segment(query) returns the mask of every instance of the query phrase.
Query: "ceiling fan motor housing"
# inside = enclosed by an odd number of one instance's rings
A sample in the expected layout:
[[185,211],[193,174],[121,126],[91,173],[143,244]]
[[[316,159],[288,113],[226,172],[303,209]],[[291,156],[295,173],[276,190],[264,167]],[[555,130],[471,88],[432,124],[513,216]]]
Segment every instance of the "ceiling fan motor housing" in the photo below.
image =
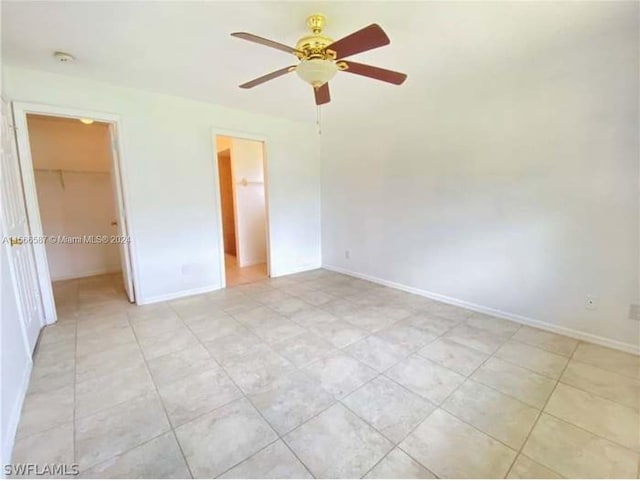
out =
[[332,38],[322,35],[322,30],[326,24],[326,18],[320,14],[316,14],[307,18],[307,25],[311,31],[311,35],[302,37],[296,44],[297,56],[301,63],[295,68],[300,78],[317,89],[333,78],[339,67],[335,64],[336,53],[326,48],[334,42]]
[[301,38],[296,45],[296,50],[303,52],[300,54],[296,54],[300,60],[316,59],[331,60],[335,60],[336,56],[335,52],[327,51],[326,47],[334,43],[333,39],[321,34],[322,30],[326,24],[326,19],[323,15],[315,14],[307,18],[307,25],[312,32],[312,34]]

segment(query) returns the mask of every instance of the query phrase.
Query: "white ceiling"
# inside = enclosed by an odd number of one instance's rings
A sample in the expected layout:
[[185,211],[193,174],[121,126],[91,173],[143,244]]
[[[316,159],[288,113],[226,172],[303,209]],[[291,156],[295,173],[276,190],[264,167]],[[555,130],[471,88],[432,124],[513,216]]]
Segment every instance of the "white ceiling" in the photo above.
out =
[[[335,113],[345,114],[368,104],[384,109],[385,102],[412,102],[418,100],[422,91],[450,77],[481,68],[483,62],[507,61],[527,49],[542,48],[549,39],[559,34],[624,26],[634,14],[635,2],[436,2],[133,2],[10,2],[2,1],[2,61],[6,64],[95,79],[117,84],[196,99],[242,109],[296,119],[313,120],[316,114],[311,89],[293,73],[250,90],[238,89],[238,84],[295,62],[295,56],[230,37],[232,31],[246,31],[291,45],[306,32],[305,19],[310,13],[321,12],[328,16],[327,34],[336,39],[371,23],[380,23],[391,39],[391,45],[354,57],[359,61],[406,72],[410,76],[404,86],[397,87],[341,72],[331,83],[332,101],[326,108]],[[78,58],[73,64],[59,64],[51,57],[54,50],[69,52]]]

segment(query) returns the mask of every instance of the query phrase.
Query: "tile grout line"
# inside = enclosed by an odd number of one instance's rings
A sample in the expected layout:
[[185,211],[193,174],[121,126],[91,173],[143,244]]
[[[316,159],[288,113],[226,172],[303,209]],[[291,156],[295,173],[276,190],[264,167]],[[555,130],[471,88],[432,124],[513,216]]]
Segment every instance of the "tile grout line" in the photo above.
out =
[[[253,456],[254,456],[264,451],[270,447],[282,440],[278,438],[276,439],[260,449],[250,456],[244,459],[230,467],[215,477],[215,479],[219,479],[227,473],[233,470],[233,469],[241,464]],[[235,284],[234,286],[231,287],[235,287]],[[237,284],[240,285],[242,284]]]
[[[411,314],[409,314],[409,315],[397,320],[382,328],[374,331],[370,331],[368,336],[365,336],[364,340],[365,339],[373,335],[377,332],[384,329],[391,327],[405,319],[411,316]],[[416,354],[418,351],[422,349],[423,348],[420,348],[416,350],[411,352],[408,356],[405,356],[397,363],[401,362],[412,355]],[[489,355],[489,357],[481,364],[483,364],[490,359],[494,357],[498,357],[496,356],[496,352],[501,348],[497,348],[493,353]],[[349,353],[345,353],[344,350],[344,349],[349,346],[344,346],[340,348],[338,348],[338,351],[340,351],[344,354],[350,356],[350,354]],[[270,309],[273,309],[271,304],[266,304],[260,301],[257,301],[261,304],[265,306]],[[323,310],[322,307],[323,304],[319,304],[321,305],[315,305],[311,306],[320,310]],[[438,336],[430,342],[435,342],[438,338],[442,337],[449,331],[444,331],[446,332],[439,336]],[[448,330],[450,330],[456,327],[456,326],[466,322],[469,319],[465,319],[465,321],[458,322],[457,324],[450,329]],[[507,342],[513,338],[517,332],[517,331],[512,334],[512,336],[505,342]],[[299,297],[294,295],[288,294],[289,295],[292,297],[295,297],[303,301],[304,303],[304,300],[299,298]],[[301,325],[301,327],[305,328],[305,330],[309,330],[306,325]],[[473,371],[468,377],[467,375],[465,381],[470,378],[473,373]],[[290,315],[284,314],[284,317],[286,317],[293,321],[289,316]],[[343,320],[343,322],[345,322],[344,318],[339,316],[337,316],[338,318]],[[517,366],[529,370],[531,370],[523,366]],[[490,386],[486,386],[489,388],[493,390],[496,390],[492,387]],[[341,399],[341,400],[346,398],[350,393],[346,395]],[[535,371],[531,371],[538,375],[541,374]],[[364,385],[357,388],[356,389],[356,390],[359,389],[364,386]],[[379,375],[374,378],[375,379],[381,375],[379,372]],[[300,424],[300,425],[304,424],[308,421],[306,421]],[[533,347],[540,348],[539,346],[531,346]],[[333,299],[336,300],[340,300],[337,298]],[[306,363],[309,364],[310,364],[314,362],[313,360],[311,363]],[[443,404],[446,401],[446,398],[444,402],[443,400]],[[370,382],[374,379],[371,380],[367,382]],[[292,430],[296,429],[297,428],[293,428]],[[358,343],[361,339],[357,341]],[[390,370],[393,366],[389,368]],[[506,394],[502,393],[500,393],[504,395]],[[509,397],[512,397],[508,395],[506,395]],[[538,410],[538,408],[534,408],[537,410]],[[355,343],[356,342],[350,344],[350,345]],[[522,326],[520,326],[519,330]],[[548,352],[550,351],[546,351],[544,352]],[[463,422],[466,422],[464,421],[460,420]],[[362,361],[357,360],[360,362]],[[371,427],[374,429],[376,428]],[[513,448],[508,447],[511,449]],[[294,322],[298,323],[295,321],[294,321]],[[444,366],[445,368],[447,367],[445,366]],[[478,369],[480,367],[479,365]],[[327,301],[330,302],[332,301]],[[326,312],[328,311],[323,311]],[[295,336],[290,336],[293,337]],[[269,344],[268,345],[271,347]],[[299,367],[298,370],[300,369]],[[366,382],[365,385],[367,384]],[[462,382],[461,385],[463,384]],[[486,434],[488,433],[483,433]],[[441,406],[442,404],[441,405],[438,406]]]
[[[290,447],[282,437],[292,431],[298,428],[306,423],[326,410],[326,409],[317,414],[309,419],[304,421],[281,436],[271,425],[257,408],[256,409],[252,402],[248,399],[248,395],[244,394],[244,391],[238,387],[233,380],[228,374],[225,368],[221,364],[220,367],[231,380],[242,395],[240,398],[244,397],[261,416],[266,423],[271,427],[278,437],[276,440],[261,449],[247,458],[241,461],[237,464],[240,464],[245,461],[249,458],[260,452],[276,442],[280,439],[284,442],[294,455],[297,458],[296,454]],[[543,407],[539,410],[538,415],[536,419],[531,428],[527,437],[518,451],[507,474],[510,472],[518,457],[526,444],[531,433],[537,424],[540,418],[542,413],[546,407],[551,397],[560,383],[560,379],[562,375],[567,368],[570,362],[573,358],[576,350],[581,343],[580,340],[574,348],[571,355],[559,377],[555,380],[555,384],[553,389],[547,399]],[[385,374],[388,370],[394,368],[392,366],[384,372],[379,372],[376,376],[362,385],[354,389],[355,390],[345,395],[335,402],[334,401],[328,409],[336,404],[340,403],[347,409],[355,415],[365,423],[377,432],[379,432],[365,420],[361,418],[349,408],[342,401],[354,392],[363,387],[374,380],[380,378],[378,377],[383,376],[388,379],[389,379]],[[458,386],[444,399],[442,403],[436,405],[436,408],[440,408],[463,384],[469,380],[474,373],[479,369],[490,359],[495,357],[499,359],[496,355],[497,351],[501,348],[497,348],[494,352],[487,357],[472,373],[466,376],[464,381]],[[148,366],[146,357],[143,354],[143,360],[144,360],[147,372],[151,377],[153,383],[157,393],[163,406],[163,408],[168,419],[168,414],[164,405],[162,398],[159,393],[158,388]],[[412,315],[410,315],[394,321],[388,325],[380,329],[373,331],[369,331],[369,334],[362,339],[365,339],[374,335],[379,331],[393,326],[401,322]],[[76,360],[74,354],[74,421],[73,419],[74,425],[74,452],[75,450],[75,420],[76,422],[75,415],[75,399],[76,379],[75,375],[77,370]],[[331,312],[322,310],[324,303],[319,305],[311,304],[310,305],[313,309],[317,309],[324,312],[328,312],[339,320],[341,320],[344,322],[348,322],[340,315],[336,315]],[[186,323],[178,313],[178,317],[182,322],[196,338],[201,345],[209,352],[200,339],[191,329],[191,327]],[[292,314],[280,314],[281,317],[284,317],[297,324],[304,328],[307,333],[311,332],[307,326],[295,321],[288,316]],[[429,343],[427,345],[439,339],[444,337],[444,335],[452,329],[468,321],[468,318],[458,323],[453,327],[444,333],[438,336]],[[423,357],[416,353],[422,349],[422,347],[406,355],[399,361],[394,366],[411,356],[415,355]],[[356,342],[361,341],[359,340],[352,343],[347,346],[344,346],[340,348],[337,348],[337,352],[340,352],[345,355],[352,357],[350,354],[344,351],[346,347],[350,346]],[[337,296],[332,294],[328,294],[334,298],[330,301],[327,301],[327,303],[337,300],[345,300],[349,302],[346,298],[347,296]],[[557,354],[551,351],[549,351],[539,346],[527,343],[528,342],[523,342],[523,343],[550,353]],[[265,304],[264,302],[256,301],[252,301],[257,303],[274,311],[270,304]],[[178,443],[180,448],[187,467],[190,472],[190,467],[187,461],[186,462],[186,457],[182,451],[182,446]],[[514,364],[515,365],[522,368],[530,371],[536,374],[540,375],[540,373],[529,369],[527,367]],[[175,432],[175,428],[173,428],[173,424],[169,421],[169,425],[171,426],[171,430],[175,439],[177,440]],[[78,343],[77,334],[77,318],[76,322],[75,347],[77,353],[77,341]],[[306,302],[304,299],[292,294],[284,293],[294,298],[300,299],[301,301]],[[374,466],[374,467],[378,465],[388,454],[387,452]],[[137,344],[141,352],[142,350],[134,330],[134,336],[135,334]],[[523,326],[521,326],[509,339],[507,342],[512,339],[515,335]],[[130,327],[133,328],[131,324],[131,319],[127,312],[127,318],[129,322]],[[356,308],[361,309],[365,307],[364,305],[354,305]],[[267,344],[273,350],[272,344],[268,343],[261,338],[261,340]],[[173,311],[175,314],[175,309],[168,303],[167,303]],[[311,361],[311,363],[306,363],[305,366],[312,363],[317,361],[318,359]],[[298,459],[306,469],[308,469],[300,459]],[[294,368],[298,371],[304,366]],[[487,434],[490,438],[491,436],[479,429],[480,432],[483,432],[483,434]],[[402,449],[398,447],[400,443],[398,443],[393,446]],[[428,360],[434,362],[439,365],[442,365],[436,361]],[[496,389],[490,386],[486,386],[489,388],[494,390]],[[392,379],[390,380],[398,385],[398,383]],[[509,395],[504,393],[500,393],[510,397],[513,397]],[[322,291],[322,289],[317,289],[311,289],[313,290]],[[145,444],[151,440],[148,440],[141,444]],[[212,411],[210,411],[202,415],[204,416]],[[577,426],[578,428],[590,432],[578,426]],[[272,288],[280,290],[278,287],[274,287]],[[425,417],[425,419],[431,415],[431,413]],[[406,389],[408,389],[405,386],[399,385]],[[418,425],[424,422],[424,418],[419,424]],[[236,401],[241,398],[234,400],[229,403]],[[373,469],[372,467],[365,475]],[[247,298],[250,298],[250,295],[246,295]],[[445,366],[441,366],[447,369],[450,369]],[[362,362],[358,358],[357,362]],[[426,400],[433,404],[431,400]],[[120,453],[120,454],[116,456],[119,456],[125,453]],[[467,424],[466,421],[460,420]],[[276,354],[281,355],[277,351]],[[601,436],[591,433],[599,437]],[[412,460],[413,458],[407,454]],[[456,371],[453,371],[459,374],[461,374]],[[79,284],[77,288],[79,291]],[[380,435],[384,436],[381,432]],[[389,452],[394,449],[393,447]],[[163,433],[158,436],[160,436],[165,433]],[[495,390],[499,393],[500,391]],[[217,407],[213,410],[218,409]],[[502,345],[505,343],[503,341]],[[409,391],[413,393],[410,389]],[[235,465],[233,467],[228,469],[232,469]],[[313,280],[309,282],[313,282]],[[230,314],[232,317],[234,316]],[[124,452],[128,452],[128,450]],[[562,420],[565,422],[567,421]],[[574,423],[567,423],[570,424]],[[387,439],[385,435],[386,440]],[[74,455],[75,458],[75,452]],[[322,337],[324,336],[319,336]],[[504,361],[507,362],[509,361]],[[584,391],[587,392],[589,391]],[[411,432],[414,430],[410,431]],[[151,438],[154,439],[156,438]],[[625,448],[628,449],[630,448]],[[229,470],[225,471],[226,472]]]
[[[365,363],[359,359],[354,357],[346,351],[347,348],[368,338],[373,336],[380,331],[391,327],[414,315],[410,314],[376,330],[370,331],[368,335],[352,343],[337,349],[341,354],[351,358],[377,372],[376,376],[342,396],[331,406],[314,415],[314,416],[303,422],[286,433],[292,432],[313,419],[317,417],[336,404],[340,404],[377,433],[389,441],[392,445],[391,449],[384,454],[372,467],[361,476],[361,479],[368,474],[376,466],[383,461],[390,452],[397,448],[400,449],[399,446],[406,436],[400,442],[396,443],[381,432],[368,421],[356,413],[347,405],[343,401],[352,394],[361,389],[375,380],[382,377],[394,383],[408,392],[419,397],[437,408],[438,406],[432,401],[421,396],[394,380],[385,375],[386,372],[410,357],[429,344],[429,343],[414,350],[387,368],[381,371]],[[430,411],[413,429],[409,433],[433,413]],[[426,470],[432,472],[427,468],[410,456],[407,455]],[[306,365],[310,365],[321,359],[316,359]],[[433,342],[443,335],[439,335],[430,342]],[[465,321],[459,321],[454,327],[463,323]],[[348,323],[342,316],[337,317]],[[394,344],[383,339],[381,340]],[[362,329],[360,326],[354,326]],[[319,309],[322,310],[320,305]],[[435,334],[431,331],[428,332]]]
[[[194,478],[190,465],[189,465],[185,454],[181,445],[177,440],[177,436],[173,424],[169,415],[164,401],[160,393],[158,385],[157,385],[149,367],[147,358],[144,353],[137,334],[133,326],[130,314],[126,313],[129,325],[137,344],[145,366],[145,369],[153,385],[156,394],[164,412],[165,417],[170,428],[170,430],[177,444],[184,461],[186,467],[192,479]],[[178,316],[181,322],[185,324],[183,320]],[[160,434],[161,435],[169,431],[167,431]]]
[[[526,367],[515,364],[495,356],[500,349],[500,346],[491,354],[472,372],[466,377],[465,381],[458,386],[438,407],[444,410],[451,415],[462,422],[467,424],[511,450],[516,452],[516,455],[505,475],[506,478],[512,469],[526,444],[531,433],[537,424],[539,419],[552,395],[560,381],[560,379],[570,362],[581,341],[577,342],[572,351],[571,357],[567,358],[567,361],[562,371],[556,379],[541,374]],[[476,382],[503,395],[522,403],[538,411],[537,416],[520,448],[516,450],[488,433],[460,418],[453,413],[449,412],[446,408],[442,407],[455,392],[469,380]],[[549,379],[553,380],[555,384],[543,406],[540,408],[531,405],[480,381],[471,378],[472,376],[490,360],[494,357],[508,363]],[[520,326],[502,345],[512,340],[516,335],[524,326]],[[547,468],[552,472],[554,470]]]
[[[429,359],[424,358],[417,353],[432,343],[444,337],[449,332],[459,326],[466,323],[469,319],[468,317],[463,320],[459,321],[447,318],[442,318],[456,322],[456,324],[442,333],[438,335],[431,341],[425,345],[413,351],[394,364],[383,371],[375,378],[367,382],[365,385],[370,383],[379,377],[383,377],[392,382],[401,388],[425,401],[435,408],[425,416],[411,428],[407,434],[397,443],[385,436],[394,446],[369,469],[362,477],[363,478],[379,465],[394,449],[399,449],[412,460],[438,478],[440,477],[436,473],[404,451],[400,446],[406,439],[416,429],[438,409],[442,409],[441,407],[448,398],[469,378],[465,376],[465,381],[461,382],[441,403],[437,403],[410,389],[387,375],[388,372],[404,361],[415,355],[424,359],[430,362],[433,362],[441,367],[449,370],[459,375],[459,373],[449,368]],[[397,321],[389,327],[390,327],[412,316],[410,315]],[[358,414],[354,412],[346,405],[344,406],[348,409],[361,419],[362,419]],[[378,432],[376,428],[370,425],[367,420],[362,420]],[[435,335],[434,331],[428,331]],[[459,421],[469,424],[462,420],[461,420]],[[379,433],[384,436],[385,435],[381,432]]]
[[[382,436],[391,443],[391,448],[372,466],[360,478],[364,478],[368,474],[377,466],[396,448],[400,449],[399,445],[403,442],[406,437],[418,426],[431,415],[433,411],[423,417],[409,432],[401,441],[397,442],[392,440],[369,422],[369,421],[363,418],[342,401],[347,397],[380,377],[386,377],[382,372],[377,377],[369,381],[338,401],[342,406],[366,424],[377,433]],[[417,461],[413,460],[428,471],[433,473],[433,472]],[[413,459],[410,455],[411,459]]]
[[[461,376],[465,378],[451,393],[444,398],[442,402],[436,403],[432,400],[425,397],[415,392],[386,375],[386,373],[398,364],[407,359],[413,355],[417,355],[423,357],[416,353],[433,342],[444,337],[448,332],[462,324],[466,324],[468,318],[464,320],[457,323],[457,324],[441,334],[425,346],[414,351],[397,363],[387,369],[375,378],[382,376],[398,385],[402,388],[407,390],[413,394],[428,402],[436,408],[427,415],[409,431],[405,437],[400,442],[396,443],[393,449],[397,448],[403,451],[408,456],[418,464],[432,473],[437,476],[437,474],[405,452],[400,446],[409,435],[438,409],[441,409],[453,416],[461,422],[470,426],[490,438],[511,450],[515,451],[512,447],[508,446],[503,442],[473,425],[446,410],[443,406],[447,401],[467,380],[471,379],[471,376],[479,369],[490,359],[495,356],[495,354],[499,349],[499,347],[494,350],[493,353],[488,355],[487,359],[486,359],[468,375],[461,375]],[[453,372],[460,375],[457,371],[454,371],[449,368],[429,359],[427,360]],[[522,328],[520,327],[504,342],[507,342]],[[383,457],[376,464],[376,466],[382,461]],[[373,467],[366,473],[368,474],[373,468]],[[494,390],[491,386],[486,386]],[[469,347],[467,346],[461,345],[464,347]],[[481,354],[487,354],[486,352]],[[367,383],[373,381],[373,379]],[[505,395],[507,396],[512,398],[511,396]]]
[[[418,355],[417,352],[432,342],[434,342],[438,339],[442,337],[447,333],[460,325],[464,324],[468,321],[471,316],[467,316],[464,320],[460,321],[455,320],[447,318],[442,319],[450,320],[456,322],[456,324],[439,335],[431,341],[424,346],[420,347],[415,350],[411,351],[408,355],[404,356],[399,360],[391,366],[386,369],[382,371],[378,371],[378,369],[374,368],[373,369],[378,372],[378,375],[365,383],[357,387],[337,400],[337,403],[332,404],[332,405],[316,414],[312,417],[293,428],[283,435],[283,436],[293,431],[301,426],[305,424],[314,418],[317,417],[334,405],[339,403],[351,412],[371,428],[393,444],[393,446],[376,464],[376,465],[384,459],[391,451],[397,447],[400,449],[399,445],[408,435],[403,438],[399,443],[395,443],[388,438],[382,433],[380,432],[366,420],[362,418],[354,412],[347,406],[342,402],[345,399],[354,392],[360,389],[374,380],[383,375],[387,379],[389,379],[403,388],[407,389],[406,387],[399,384],[392,379],[389,378],[384,374],[398,364],[402,362],[407,359],[413,355]],[[394,321],[390,323],[379,329],[369,331],[368,330],[369,334],[363,338],[358,340],[353,343],[338,349],[337,350],[342,353],[342,354],[353,358],[349,353],[345,351],[346,348],[354,344],[370,337],[376,335],[377,332],[390,328],[414,315],[409,313],[408,315]],[[425,398],[419,395],[417,396],[421,398],[434,405],[436,409],[440,408],[448,398],[449,396],[439,404],[433,403],[433,401]],[[409,433],[410,434],[420,424],[433,413],[430,413],[418,423]],[[498,346],[488,357],[481,365],[489,359],[498,351],[499,347]],[[272,310],[273,310],[270,305],[265,304],[260,301],[255,301]],[[518,331],[522,327],[518,327],[518,329],[511,335],[507,341],[511,339]],[[500,441],[487,434],[480,430],[484,434],[494,439],[501,444],[505,444]],[[323,311],[321,305],[312,307],[322,311]],[[295,455],[295,453],[284,439],[283,440]],[[463,381],[450,395],[458,389],[464,382]],[[430,470],[417,461],[416,462],[422,466],[430,472]],[[299,299],[304,301],[304,300],[295,295],[291,295],[291,296]],[[309,365],[321,359],[318,359],[306,364]],[[286,315],[283,316],[301,325],[295,321],[291,319]],[[470,375],[465,378],[465,382],[473,373],[475,369]],[[304,328],[308,331],[307,327],[303,325],[300,326]],[[357,362],[362,363],[359,359],[355,358]],[[467,421],[460,420],[462,423],[469,424],[465,422]],[[407,390],[415,395],[412,390]],[[432,334],[436,334],[432,331],[428,331]],[[372,467],[365,475],[374,468]],[[365,363],[364,364],[371,368],[373,368]],[[383,340],[392,344],[394,344],[389,342],[383,339]],[[340,317],[339,317],[339,319],[345,319]],[[492,335],[494,333],[488,332]],[[294,335],[289,337],[295,337]],[[443,366],[446,369],[450,369]],[[478,366],[477,370],[481,366]],[[458,419],[457,416],[453,416]],[[270,347],[272,346],[267,343]],[[237,321],[242,323],[242,321]],[[510,450],[511,448],[507,446]],[[377,310],[377,308],[376,311],[381,312]],[[476,430],[475,426],[473,426]],[[438,317],[442,316],[435,316]]]
[[[108,462],[125,455],[138,448],[148,444],[153,441],[161,437],[170,433],[172,431],[168,430],[162,432],[147,439],[118,454],[115,455],[101,461],[96,462],[90,465],[84,470],[85,472],[94,468],[100,465]],[[78,475],[82,480],[82,472]],[[127,401],[124,402],[119,404],[125,404]]]
[[[385,435],[381,433],[374,427],[355,413],[341,401],[351,394],[364,386],[375,379],[382,375],[382,373],[378,371],[378,375],[370,380],[358,386],[351,391],[347,393],[339,399],[329,393],[333,398],[334,402],[326,408],[320,411],[311,417],[305,420],[298,425],[295,426],[281,435],[280,434],[253,404],[250,399],[247,399],[254,408],[272,428],[279,438],[308,471],[311,475],[315,477],[313,473],[299,457],[295,451],[291,447],[284,438],[287,435],[313,419],[319,416],[337,404],[341,405],[348,410],[372,429],[386,439],[393,443],[393,441],[389,440]],[[294,366],[294,371],[291,372],[299,371],[302,372],[301,369],[306,366],[310,365],[317,361],[322,360],[319,358],[307,363],[302,366],[298,367]],[[282,315],[291,321],[299,325],[304,328],[308,332],[310,332],[306,326],[302,325],[290,318],[286,315]],[[247,460],[252,456],[256,454],[255,453],[241,461],[237,464],[228,469],[229,470]],[[260,301],[255,301],[267,308],[273,310],[271,306],[264,303]],[[286,294],[290,296],[306,302],[296,295]],[[320,310],[324,312],[320,307],[313,305],[311,307]],[[245,323],[235,318],[232,313],[231,316],[243,325]],[[379,461],[380,461],[389,453],[387,452]],[[342,348],[337,348],[336,351],[342,351]],[[244,395],[244,391],[238,387],[238,388]],[[285,340],[296,336],[291,336],[283,340]],[[269,343],[266,344],[273,349]],[[356,360],[360,363],[362,361]],[[247,394],[244,396],[248,398]],[[351,356],[343,352],[346,355]],[[228,374],[225,369],[225,373]],[[394,445],[391,450],[395,447]],[[277,342],[284,341],[281,340]],[[276,352],[276,354],[280,354]]]
[[[324,409],[282,434],[266,419],[260,410],[255,407],[255,406],[241,388],[237,386],[239,390],[247,399],[247,400],[263,419],[273,430],[280,440],[309,473],[314,479],[316,476],[313,472],[302,460],[295,451],[284,438],[287,435],[326,411],[340,402],[331,393],[327,393],[333,397],[331,405]],[[307,328],[285,315],[282,316],[286,318],[302,327],[308,332],[309,332]],[[231,469],[245,461],[254,455],[254,453],[243,460],[231,468]],[[257,302],[263,306],[273,310],[271,307],[259,301],[253,301]],[[301,372],[301,368],[299,368],[294,365],[294,369],[292,372],[296,371]],[[244,323],[233,316],[233,314],[229,314],[238,322],[244,325]],[[287,294],[294,298],[305,301],[297,296],[293,295]],[[271,349],[273,349],[270,344],[265,341],[261,338]],[[315,360],[304,365],[307,366],[316,361]],[[235,383],[225,370],[225,372],[230,379]],[[311,307],[318,309],[315,305]],[[276,354],[280,356],[280,354],[276,352]]]
[[[220,362],[211,355],[198,336],[194,333],[189,325],[185,322],[177,311],[169,303],[169,306],[186,326],[189,331],[195,336],[199,343],[216,362],[227,377],[234,385],[241,395],[242,396],[226,404],[228,404],[243,399],[247,401],[269,427],[277,437],[270,445],[280,440],[286,444],[286,442],[275,428],[254,405],[246,394],[229,374],[221,362]],[[231,469],[247,460],[261,450],[259,450],[243,459],[225,471],[215,476],[217,478]],[[310,469],[298,458],[297,454],[287,446],[288,448],[311,475],[315,477]],[[216,408],[202,415],[203,416],[212,412],[219,408]],[[185,456],[185,461],[187,464],[190,471],[191,469]],[[182,452],[182,447],[178,439],[178,443]],[[234,315],[228,314],[230,315],[235,319]],[[266,448],[268,446],[264,446],[262,449]]]
[[[78,318],[77,313],[79,305],[78,296],[79,298],[79,282],[74,282],[74,301],[73,324],[74,328],[73,351],[73,402],[71,426],[72,428],[72,460],[74,464],[78,464],[77,453],[77,446],[76,431],[77,427],[76,412],[77,384],[77,356],[78,334]],[[49,430],[57,428],[67,423],[63,422],[40,432],[45,432]]]
[[[564,385],[588,395],[613,404],[626,409],[633,410],[632,408],[596,394],[579,387],[574,386],[561,379],[564,373],[573,359],[573,352],[570,359],[569,357],[568,361],[557,379],[550,378],[555,382],[554,388],[552,390],[543,407],[539,409],[540,411],[540,416],[543,413],[575,428],[579,429],[596,437],[611,443],[619,447],[637,454],[640,455],[640,450],[636,450],[622,444],[618,441],[614,440],[592,431],[571,421],[562,418],[556,415],[544,411],[547,405],[558,385]],[[583,341],[579,341],[574,348],[574,354],[580,344],[584,343]],[[538,420],[536,420],[536,425]]]
[[[527,444],[534,430],[543,414],[559,383],[561,378],[572,359],[579,345],[579,341],[574,347],[570,356],[562,371],[559,375],[555,383],[554,387],[551,391],[544,404],[541,408],[525,439],[517,453],[507,473],[507,477],[513,468],[518,458],[523,454],[522,452]],[[541,462],[530,457],[534,462],[538,463],[551,471],[563,477],[553,469],[547,466]]]
[[[552,381],[557,381],[558,378],[551,377],[527,367],[516,364],[510,361],[497,356],[498,351],[508,342],[510,342],[524,326],[520,326],[512,335],[490,354],[485,352],[477,351],[488,357],[468,375],[460,374],[467,377],[465,378],[476,382],[501,394],[511,398],[539,411],[540,408],[517,398],[510,394],[504,392],[478,379],[472,379],[472,376],[479,370],[489,361],[494,358],[513,366],[527,371],[530,373],[546,378]],[[466,348],[473,349],[468,346],[461,344],[456,341],[452,341]],[[564,366],[568,365],[570,358],[566,358],[567,362]],[[436,361],[431,361],[444,367],[446,367]]]
[[589,430],[572,422],[555,415],[548,412],[543,412],[548,416],[560,421],[582,431],[583,431],[595,437],[610,443],[614,445],[619,448],[629,451],[635,454],[640,456],[640,451],[628,447],[618,442],[605,437],[602,435]]
[[[80,470],[79,468],[77,448],[77,422],[76,418],[77,392],[77,363],[78,341],[78,333],[77,316],[74,323],[75,328],[74,343],[74,356],[73,361],[74,365],[73,374],[74,395],[73,396],[73,418],[72,423],[73,435],[72,439],[73,441],[73,462],[78,465],[78,476]],[[75,289],[78,290],[79,286]],[[78,295],[76,292],[76,296]]]
[[[468,375],[466,376],[464,381],[462,382],[445,397],[442,402],[436,405],[436,410],[441,409],[459,421],[471,427],[481,433],[497,442],[511,451],[515,451],[515,450],[490,434],[485,432],[481,429],[462,419],[458,416],[450,412],[443,407],[446,402],[469,380],[471,380],[472,376],[480,369],[491,359],[495,356],[495,353],[501,348],[498,347],[481,363]],[[501,346],[513,338],[521,328],[520,326]],[[415,431],[417,425],[405,438]],[[506,477],[509,470],[507,470],[504,475]],[[517,457],[517,453],[514,457],[514,462]],[[464,324],[469,319],[465,319]],[[427,418],[433,414],[431,413]]]
[[[604,397],[598,393],[593,392],[589,391],[585,388],[571,383],[572,381],[564,380],[560,382],[564,385],[588,394],[599,399],[616,405],[624,408],[636,411],[640,414],[640,411],[635,409],[635,408],[612,399]],[[640,388],[640,379],[638,385]],[[580,362],[579,360],[574,362]],[[569,362],[566,366],[568,367]]]
[[[137,448],[169,432],[169,430],[167,430],[142,442],[138,443],[122,452],[101,461],[96,462],[90,465],[85,469],[91,469],[103,463],[124,455]],[[116,316],[126,316],[128,324],[134,336],[139,353],[146,365],[146,361],[131,323],[130,317],[128,313],[128,310],[124,308],[114,313],[110,314]],[[130,399],[119,402],[109,407],[103,408],[93,413],[81,417],[83,418],[90,417],[110,409],[126,404],[145,395],[143,394]],[[148,368],[146,372],[150,375]],[[75,428],[74,430],[74,437],[75,435]]]

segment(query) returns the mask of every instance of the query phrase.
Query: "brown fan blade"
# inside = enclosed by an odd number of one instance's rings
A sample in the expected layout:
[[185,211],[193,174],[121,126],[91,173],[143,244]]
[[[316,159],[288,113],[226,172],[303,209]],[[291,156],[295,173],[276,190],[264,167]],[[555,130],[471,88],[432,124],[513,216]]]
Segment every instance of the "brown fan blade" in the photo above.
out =
[[281,76],[286,74],[295,70],[296,66],[292,65],[278,70],[265,75],[243,84],[239,87],[246,89],[252,88],[263,83]]
[[292,47],[267,39],[245,32],[237,32],[231,33],[231,37],[232,36],[256,43],[273,48],[290,53],[295,54],[299,54],[303,55],[304,53]]
[[359,75],[390,83],[397,85],[401,84],[406,80],[407,76],[406,74],[372,66],[349,61],[346,62],[348,68],[342,71]]
[[387,45],[391,42],[388,37],[378,24],[372,24],[335,42],[327,47],[328,50],[336,51],[337,59],[341,59],[353,55]]
[[320,105],[325,104],[330,102],[330,93],[329,86],[328,82],[318,88],[314,88],[315,101],[316,105]]

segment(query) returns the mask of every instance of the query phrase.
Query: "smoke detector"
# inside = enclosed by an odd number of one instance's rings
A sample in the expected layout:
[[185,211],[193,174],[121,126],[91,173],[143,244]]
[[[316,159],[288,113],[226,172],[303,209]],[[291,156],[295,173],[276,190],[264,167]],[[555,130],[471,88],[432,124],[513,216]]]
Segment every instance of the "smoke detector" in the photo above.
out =
[[55,51],[53,55],[56,60],[61,63],[66,63],[74,61],[75,59],[72,55],[64,52],[59,51]]

